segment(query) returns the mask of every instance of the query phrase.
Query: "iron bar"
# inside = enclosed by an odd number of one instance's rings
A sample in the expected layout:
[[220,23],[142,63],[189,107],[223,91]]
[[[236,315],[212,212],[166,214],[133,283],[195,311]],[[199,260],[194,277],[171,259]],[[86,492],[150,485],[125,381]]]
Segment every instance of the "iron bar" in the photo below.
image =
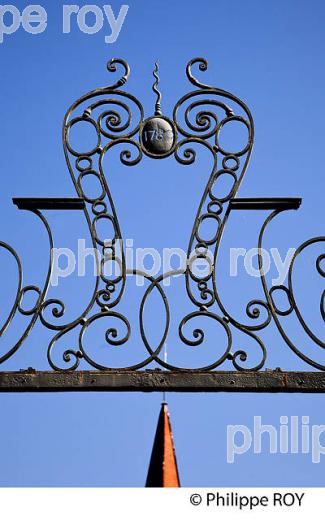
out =
[[282,210],[297,209],[300,207],[302,200],[301,198],[241,198],[231,199],[229,202],[229,208],[232,210]]
[[188,370],[174,372],[157,370],[135,371],[67,371],[63,372],[49,371],[36,371],[32,369],[15,372],[0,372],[0,392],[72,392],[99,391],[156,392],[239,392],[252,393],[256,392],[275,393],[321,393],[325,391],[325,372],[284,372],[278,369],[255,372],[244,371],[240,372],[227,371],[195,372]]
[[85,203],[83,199],[74,197],[75,198],[13,198],[12,201],[19,209],[24,210],[79,210],[85,208]]

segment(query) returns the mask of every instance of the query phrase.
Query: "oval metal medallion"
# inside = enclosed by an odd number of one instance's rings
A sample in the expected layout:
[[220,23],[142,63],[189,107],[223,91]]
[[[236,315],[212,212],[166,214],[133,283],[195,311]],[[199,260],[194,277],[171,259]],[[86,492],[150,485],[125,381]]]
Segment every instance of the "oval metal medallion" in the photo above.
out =
[[174,149],[176,138],[176,132],[173,123],[168,119],[163,116],[154,116],[144,121],[140,134],[141,144],[144,152],[151,157],[155,157],[157,158],[169,155]]

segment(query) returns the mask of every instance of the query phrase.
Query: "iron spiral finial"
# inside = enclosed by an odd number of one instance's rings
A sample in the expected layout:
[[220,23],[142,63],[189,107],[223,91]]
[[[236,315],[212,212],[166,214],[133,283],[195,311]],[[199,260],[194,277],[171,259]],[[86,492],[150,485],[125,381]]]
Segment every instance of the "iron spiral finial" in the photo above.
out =
[[155,76],[155,81],[152,87],[152,90],[156,93],[157,97],[157,100],[155,106],[155,115],[162,115],[161,108],[161,97],[162,97],[161,93],[158,89],[158,84],[159,86],[160,79],[158,75],[159,68],[159,64],[158,59],[155,63],[155,67],[153,73],[154,78]]

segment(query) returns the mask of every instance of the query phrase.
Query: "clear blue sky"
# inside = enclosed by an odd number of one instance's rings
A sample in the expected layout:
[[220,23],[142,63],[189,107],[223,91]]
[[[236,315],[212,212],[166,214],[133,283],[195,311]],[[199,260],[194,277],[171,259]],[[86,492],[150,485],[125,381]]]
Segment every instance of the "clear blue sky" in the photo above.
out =
[[[109,33],[107,25],[96,35],[84,35],[74,25],[70,34],[62,35],[62,2],[45,1],[41,2],[48,14],[48,28],[42,35],[32,36],[21,30],[5,39],[0,46],[1,80],[1,205],[0,238],[16,247],[25,262],[25,283],[41,284],[47,257],[44,232],[34,216],[17,211],[10,201],[13,196],[76,196],[62,153],[61,126],[66,108],[83,93],[111,82],[104,66],[110,57],[122,57],[130,63],[132,73],[127,89],[141,99],[147,116],[153,113],[152,72],[154,61],[160,58],[164,113],[168,116],[175,102],[190,89],[185,77],[185,64],[194,56],[205,56],[210,63],[204,80],[241,97],[251,109],[256,124],[256,141],[251,163],[239,196],[302,196],[304,202],[299,212],[281,216],[270,232],[268,245],[284,250],[323,232],[324,173],[323,168],[325,97],[325,4],[320,0],[273,0],[267,3],[256,0],[149,2],[142,0],[128,0],[129,11],[116,44],[106,44],[104,38]],[[0,395],[0,486],[144,486],[145,479],[162,395],[158,394],[93,394]],[[226,463],[226,429],[228,424],[241,424],[251,427],[254,415],[261,415],[263,423],[279,426],[280,415],[310,416],[310,424],[325,424],[324,397],[320,395],[170,394],[168,398],[182,486],[319,486],[324,484],[324,461],[313,465],[309,455],[253,455],[249,453],[238,457],[232,465]],[[184,246],[198,198],[196,185],[187,181],[195,167],[182,168],[170,159],[158,162],[146,160],[143,165],[128,169],[122,167],[112,178],[125,237],[137,239],[137,244],[161,247]],[[18,354],[0,367],[5,370],[29,367],[46,369],[46,351],[50,334],[36,327],[32,335]],[[266,367],[303,370],[309,368],[294,357],[272,327],[263,336],[270,355]],[[87,232],[81,215],[51,216],[58,246],[67,246]],[[233,281],[225,278],[220,281],[225,289],[230,283],[226,298],[239,315],[249,299],[261,294],[254,280]],[[226,246],[254,247],[259,221],[238,215],[231,238],[226,238]],[[1,304],[4,311],[8,306],[8,294],[13,294],[14,273],[1,255]],[[75,280],[62,285],[60,296],[72,304],[87,296],[86,289]],[[321,330],[315,318],[318,303],[312,290],[306,316]],[[302,301],[308,300],[307,271],[303,271],[299,285]],[[12,341],[16,331],[10,331],[1,351]],[[22,9],[29,3],[16,0],[15,5]],[[112,5],[115,13],[120,4],[114,0]],[[183,196],[180,190],[181,182],[186,182]]]

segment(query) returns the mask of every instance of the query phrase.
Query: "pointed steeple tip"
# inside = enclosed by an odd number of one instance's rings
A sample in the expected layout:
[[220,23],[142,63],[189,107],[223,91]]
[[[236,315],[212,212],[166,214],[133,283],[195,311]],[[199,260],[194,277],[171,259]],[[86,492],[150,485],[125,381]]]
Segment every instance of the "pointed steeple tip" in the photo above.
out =
[[164,400],[162,402],[151,456],[146,483],[146,487],[181,487],[180,482],[174,445],[170,421],[167,402]]

